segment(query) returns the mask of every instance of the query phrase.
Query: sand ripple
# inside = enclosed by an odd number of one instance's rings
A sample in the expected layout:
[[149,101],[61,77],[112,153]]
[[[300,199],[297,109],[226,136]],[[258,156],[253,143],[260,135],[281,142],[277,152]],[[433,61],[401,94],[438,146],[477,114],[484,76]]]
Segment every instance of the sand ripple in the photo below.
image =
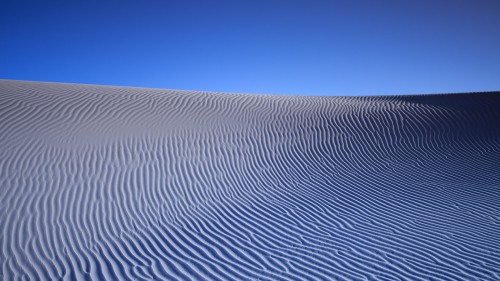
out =
[[397,280],[500,280],[500,93],[380,97],[296,97],[231,94],[13,81],[1,80],[0,88],[0,280]]

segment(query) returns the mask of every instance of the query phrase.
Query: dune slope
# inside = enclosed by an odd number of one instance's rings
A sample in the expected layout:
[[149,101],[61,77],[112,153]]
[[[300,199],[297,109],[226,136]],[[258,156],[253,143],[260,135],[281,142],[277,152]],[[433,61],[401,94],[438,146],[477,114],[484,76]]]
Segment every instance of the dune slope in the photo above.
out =
[[0,88],[0,280],[405,280],[500,280],[500,93],[378,97],[298,97],[230,94],[1,80]]

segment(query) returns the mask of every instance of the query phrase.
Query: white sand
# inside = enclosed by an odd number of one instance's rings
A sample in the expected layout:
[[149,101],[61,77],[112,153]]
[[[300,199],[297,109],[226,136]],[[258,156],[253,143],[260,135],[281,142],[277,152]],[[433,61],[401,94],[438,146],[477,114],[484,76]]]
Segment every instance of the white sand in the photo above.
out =
[[398,97],[296,97],[210,93],[0,80],[0,280],[159,280],[500,280],[500,93]]

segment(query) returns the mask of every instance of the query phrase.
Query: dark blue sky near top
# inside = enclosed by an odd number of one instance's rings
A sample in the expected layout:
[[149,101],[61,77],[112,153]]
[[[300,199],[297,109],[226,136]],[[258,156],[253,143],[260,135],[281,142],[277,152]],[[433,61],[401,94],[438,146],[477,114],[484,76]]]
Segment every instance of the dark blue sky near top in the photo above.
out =
[[13,79],[114,85],[229,92],[313,95],[356,95],[411,94],[500,90],[500,1],[490,0],[356,1],[270,0],[192,1],[43,1],[1,0],[0,5],[0,79]]

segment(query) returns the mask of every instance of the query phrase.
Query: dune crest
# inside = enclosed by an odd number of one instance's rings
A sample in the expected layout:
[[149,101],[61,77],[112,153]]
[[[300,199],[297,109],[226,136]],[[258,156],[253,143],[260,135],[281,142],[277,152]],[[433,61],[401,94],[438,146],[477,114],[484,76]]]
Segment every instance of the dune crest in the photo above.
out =
[[212,93],[119,87],[0,80],[0,279],[5,280],[434,280],[500,280],[500,93],[375,97],[298,97]]

